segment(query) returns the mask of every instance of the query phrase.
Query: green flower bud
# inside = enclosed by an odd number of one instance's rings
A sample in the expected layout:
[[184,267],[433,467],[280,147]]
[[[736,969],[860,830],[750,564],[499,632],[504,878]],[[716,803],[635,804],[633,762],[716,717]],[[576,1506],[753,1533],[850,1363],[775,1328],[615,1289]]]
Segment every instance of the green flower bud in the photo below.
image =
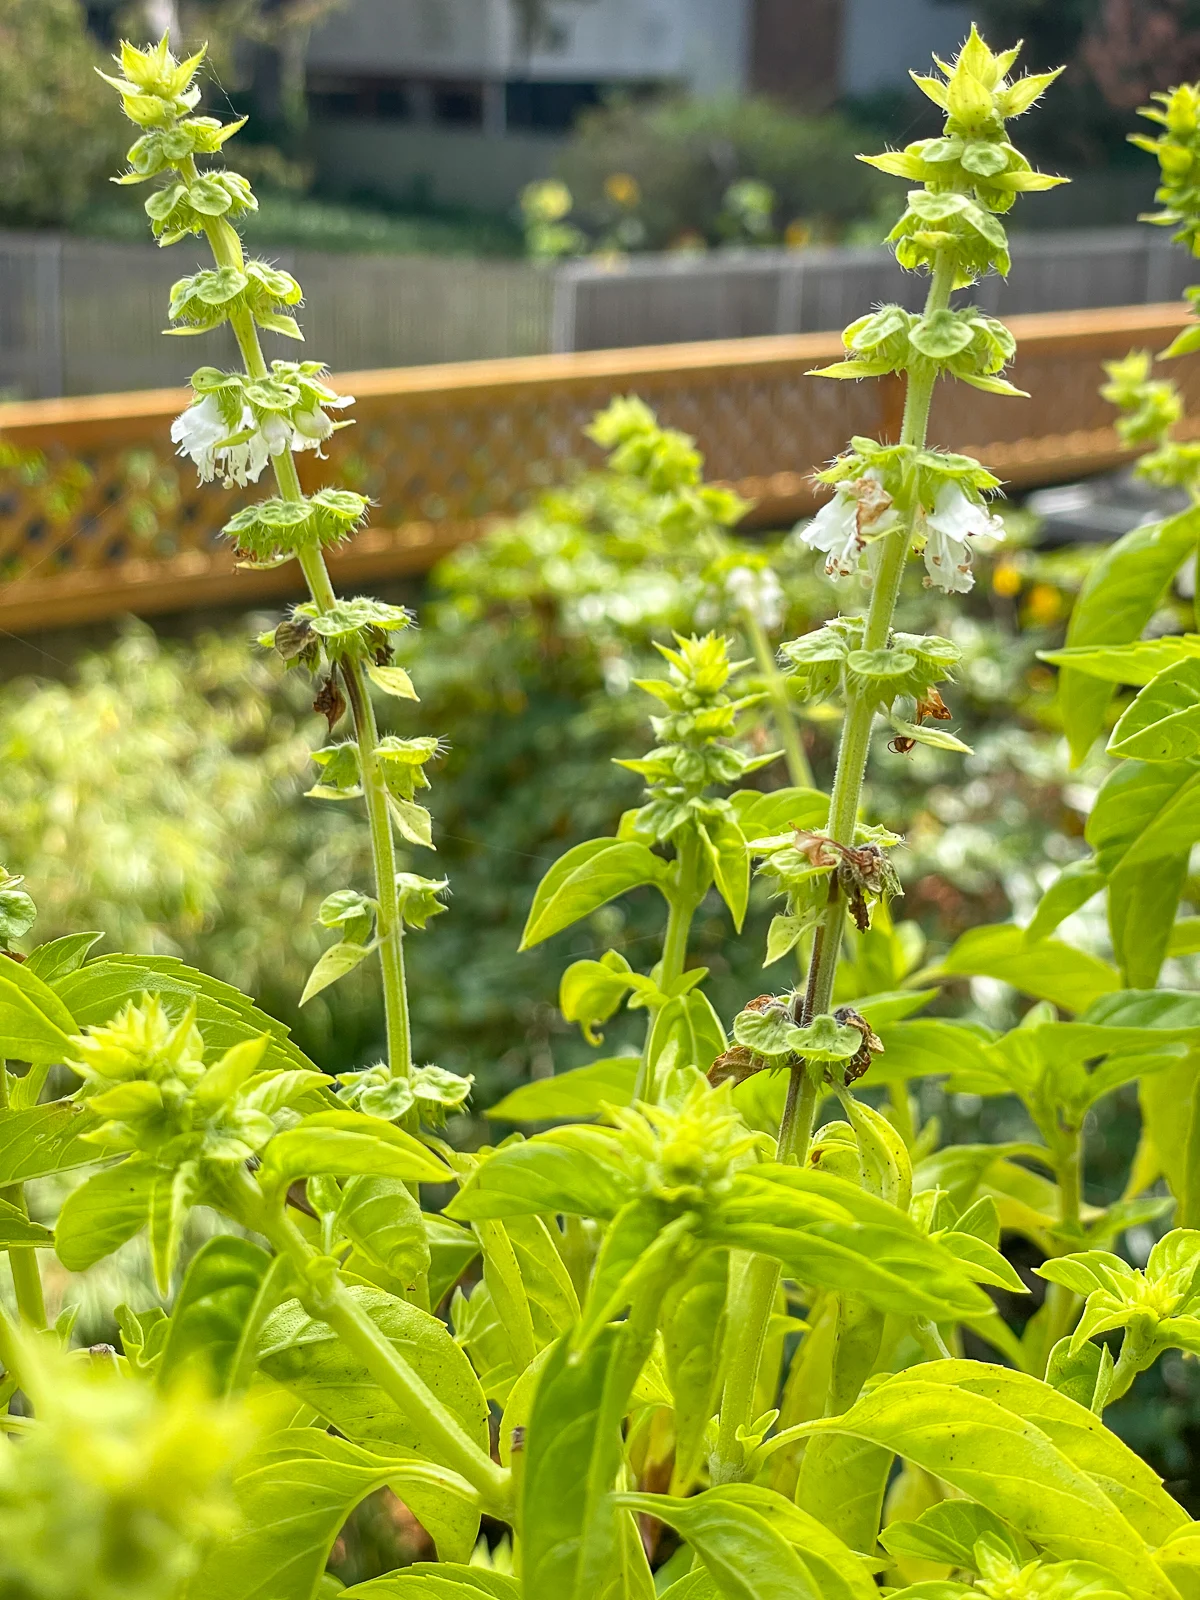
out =
[[66,1356],[41,1337],[21,1341],[21,1373],[38,1421],[16,1438],[0,1434],[0,1592],[17,1600],[173,1600],[183,1592],[213,1539],[230,1538],[238,1522],[232,1482],[238,1464],[257,1439],[255,1420],[250,1408],[213,1402],[192,1384],[165,1390],[118,1371],[116,1363]]
[[674,1211],[703,1210],[726,1193],[737,1171],[748,1164],[760,1137],[747,1129],[733,1105],[728,1083],[714,1090],[695,1068],[679,1074],[676,1094],[668,1093],[664,1104],[654,1106],[638,1103],[632,1107],[610,1110],[611,1120],[622,1133],[636,1192],[659,1201]]
[[1177,228],[1172,239],[1187,245],[1194,254],[1200,254],[1200,85],[1180,85],[1166,93],[1156,93],[1152,97],[1162,109],[1153,106],[1140,108],[1139,115],[1162,126],[1165,132],[1156,139],[1143,135],[1130,136],[1130,142],[1154,155],[1159,161],[1162,181],[1155,197],[1165,209],[1141,219],[1157,225]]
[[235,1045],[215,1064],[206,1066],[194,1001],[178,1022],[172,1022],[157,997],[145,996],[140,1007],[130,1004],[107,1026],[95,1027],[72,1041],[73,1053],[67,1062],[84,1080],[79,1096],[102,1120],[86,1137],[107,1151],[135,1151],[176,1168],[189,1161],[242,1162],[258,1152],[274,1133],[274,1122],[242,1092],[260,1066],[269,1040],[267,1035]]
[[648,803],[637,812],[627,832],[639,838],[667,840],[686,824],[701,824],[713,802],[704,797],[711,785],[732,785],[776,755],[750,757],[724,741],[734,738],[740,713],[759,702],[761,695],[732,698],[725,691],[731,677],[746,665],[729,661],[729,641],[716,634],[687,638],[676,635],[677,650],[656,646],[670,665],[670,680],[637,680],[638,686],[668,707],[668,716],[649,718],[658,743],[645,757],[615,763],[646,778]]

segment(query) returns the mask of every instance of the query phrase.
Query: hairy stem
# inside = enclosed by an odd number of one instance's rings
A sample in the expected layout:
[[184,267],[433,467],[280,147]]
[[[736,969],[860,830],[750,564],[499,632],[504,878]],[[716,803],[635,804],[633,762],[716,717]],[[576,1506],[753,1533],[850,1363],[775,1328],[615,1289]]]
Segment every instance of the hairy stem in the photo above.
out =
[[[668,897],[669,912],[659,965],[659,987],[666,992],[684,973],[691,925],[699,902],[692,891],[699,861],[700,841],[690,828],[685,834],[679,849],[676,881]],[[650,1009],[641,1060],[635,1082],[634,1098],[653,1103],[657,1096],[649,1056],[651,1039],[660,1008]]]
[[458,1420],[423,1381],[347,1290],[335,1271],[317,1276],[313,1269],[321,1259],[281,1208],[263,1205],[248,1177],[245,1189],[249,1210],[258,1210],[257,1225],[280,1253],[288,1255],[301,1281],[301,1300],[310,1315],[329,1326],[366,1367],[373,1378],[417,1429],[424,1449],[454,1470],[478,1491],[483,1508],[505,1521],[511,1517],[511,1479],[509,1473],[493,1461],[488,1453],[471,1439]]
[[[378,945],[382,971],[389,1068],[395,1077],[411,1076],[413,1062],[404,955],[404,932],[396,880],[397,863],[384,776],[378,753],[379,736],[362,663],[344,658],[339,664],[353,721],[374,866]],[[322,611],[332,608],[336,598],[321,549],[314,543],[299,552],[298,560],[312,599]],[[243,310],[229,317],[249,377],[266,377],[268,370],[252,315]],[[244,258],[238,232],[220,218],[206,224],[206,234],[218,265],[241,268]],[[280,496],[295,503],[305,499],[291,449],[271,458]],[[189,181],[196,177],[194,163],[190,163]]]
[[[1060,1226],[1063,1234],[1079,1234],[1083,1199],[1082,1188],[1083,1141],[1082,1130],[1069,1129],[1061,1134],[1055,1148],[1054,1169],[1060,1192]],[[1065,1285],[1052,1283],[1048,1286],[1045,1303],[1046,1311],[1045,1352],[1047,1360],[1056,1343],[1072,1331],[1078,1316],[1080,1297]],[[1075,1244],[1067,1243],[1060,1247],[1059,1254],[1083,1244],[1078,1239]]]
[[[759,1371],[780,1275],[780,1265],[766,1256],[751,1256],[736,1298],[731,1284],[725,1341],[726,1374],[719,1419],[717,1444],[712,1468],[714,1483],[739,1480],[745,1463],[745,1448],[737,1433],[752,1424]],[[806,1072],[799,1075],[800,1091],[793,1101],[789,1085],[789,1104],[784,1116],[792,1139],[793,1159],[803,1165],[807,1158],[819,1095],[817,1081]]]
[[742,612],[744,625],[771,702],[777,734],[782,742],[790,779],[794,786],[808,788],[813,787],[813,776],[804,748],[799,727],[788,695],[785,678],[780,670],[766,633],[758,617],[746,607]]
[[[869,697],[849,694],[831,799],[828,829],[831,839],[852,846],[859,812],[876,702]],[[863,649],[872,651],[887,647],[917,513],[914,505],[904,525],[884,538],[880,565],[875,578],[863,635]],[[806,998],[804,1021],[828,1011],[831,1002],[846,916],[840,896],[832,895],[815,940]],[[932,367],[909,377],[900,443],[917,449],[924,448],[937,369]],[[953,268],[943,257],[933,273],[925,308],[927,315],[948,305],[953,282]],[[791,1150],[781,1137],[780,1159],[787,1159]]]
[[[22,1323],[37,1330],[44,1330],[48,1324],[42,1283],[36,1250],[32,1248],[12,1248],[8,1252],[17,1308]],[[28,1216],[24,1185],[17,1183],[0,1189],[0,1198],[12,1205],[24,1216]],[[0,1111],[9,1107],[9,1075],[6,1063],[0,1062]]]
[[[714,1475],[723,1474],[726,1480],[739,1476],[745,1455],[736,1433],[749,1422],[779,1268],[765,1258],[756,1258],[746,1273],[744,1294],[739,1305],[729,1304],[730,1324],[737,1320],[736,1340],[727,1347],[730,1361],[723,1398]],[[853,844],[875,711],[875,701],[856,695],[848,700],[830,806],[828,834],[839,843]],[[864,629],[863,649],[876,650],[887,647],[916,517],[915,505],[903,526],[886,537]],[[804,1023],[830,1009],[846,912],[833,875],[828,906],[816,930],[804,1004]],[[793,1068],[778,1141],[778,1160],[804,1164],[811,1138],[819,1091],[805,1063]],[[900,443],[918,448],[925,445],[936,371],[932,366],[909,379]],[[926,302],[926,314],[947,306],[953,283],[953,267],[942,257],[934,270]]]

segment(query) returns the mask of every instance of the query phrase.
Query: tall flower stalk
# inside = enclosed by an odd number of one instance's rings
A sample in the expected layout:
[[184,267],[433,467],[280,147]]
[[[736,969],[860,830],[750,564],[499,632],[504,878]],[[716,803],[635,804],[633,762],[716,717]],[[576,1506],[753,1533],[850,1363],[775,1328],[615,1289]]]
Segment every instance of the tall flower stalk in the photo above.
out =
[[[374,865],[373,898],[345,891],[323,909],[322,922],[341,931],[341,941],[323,956],[305,992],[305,1000],[376,951],[382,971],[387,1043],[386,1077],[404,1084],[413,1077],[413,1046],[405,974],[405,922],[422,927],[425,914],[406,916],[407,900],[427,901],[434,884],[399,874],[393,825],[411,842],[431,847],[429,817],[413,798],[437,741],[381,739],[368,685],[409,700],[417,698],[405,672],[390,664],[390,635],[410,622],[405,610],[370,600],[339,601],[330,580],[325,554],[348,539],[367,513],[366,498],[345,489],[304,494],[295,455],[320,446],[343,423],[330,416],[353,402],[330,388],[320,362],[266,361],[259,333],[302,339],[291,310],[302,301],[301,287],[290,274],[246,257],[234,222],[257,206],[250,184],[236,172],[209,164],[244,124],[193,115],[201,95],[195,79],[205,52],[177,63],[164,39],[146,52],[123,43],[119,58],[123,78],[110,78],[131,121],[144,131],[128,152],[129,171],[115,181],[128,184],[158,181],[145,209],[161,246],[203,234],[215,264],[179,281],[171,289],[171,334],[200,335],[228,323],[241,352],[243,371],[234,374],[203,367],[193,375],[194,402],[171,429],[181,454],[191,455],[202,479],[245,486],[271,465],[279,495],[241,511],[225,526],[243,567],[272,567],[296,559],[311,597],[267,639],[288,662],[325,676],[316,701],[333,731],[348,707],[354,740],[316,753],[324,772],[314,793],[323,798],[363,797]],[[409,1097],[403,1089],[392,1096],[397,1104]]]
[[[871,734],[881,716],[902,740],[961,750],[966,748],[940,725],[950,716],[936,686],[952,672],[958,652],[949,640],[897,634],[893,621],[909,554],[922,552],[928,585],[961,594],[972,587],[971,544],[977,536],[1003,536],[984,499],[999,482],[976,461],[929,447],[928,426],[935,385],[944,374],[996,395],[1020,394],[1001,374],[1016,351],[1009,329],[974,306],[953,308],[950,297],[990,271],[1008,273],[1007,236],[1000,219],[1021,192],[1048,188],[1064,180],[1034,172],[1007,136],[1006,123],[1033,106],[1057,73],[1009,79],[1018,50],[994,54],[975,29],[954,62],[915,82],[947,114],[943,136],[863,160],[917,185],[889,238],[901,267],[930,277],[925,306],[919,315],[889,304],[855,321],[843,334],[847,358],[815,375],[846,380],[905,374],[906,396],[900,439],[890,444],[859,437],[819,478],[834,488],[834,495],[804,532],[805,541],[824,554],[831,578],[862,576],[872,590],[865,618],[841,618],[783,647],[799,695],[813,699],[841,693],[845,714],[826,828],[757,841],[763,869],[788,901],[772,928],[767,959],[775,959],[813,930],[806,988],[790,1002],[791,1037],[778,1027],[773,1064],[790,1066],[789,1088],[778,1139],[779,1160],[803,1165],[808,1157],[816,1111],[829,1081],[847,1101],[852,1062],[871,1050],[866,1036],[837,1038],[859,1019],[830,1013],[847,914],[865,928],[873,902],[887,898],[897,886],[885,852],[899,840],[859,821]],[[758,1255],[731,1281],[725,1385],[713,1474],[720,1482],[743,1476],[764,1341],[780,1275],[777,1262]],[[751,1051],[761,1041],[761,1010],[741,1013],[734,1035]],[[844,1345],[852,1336],[843,1304],[838,1336]],[[909,700],[915,709],[905,718],[896,708]]]

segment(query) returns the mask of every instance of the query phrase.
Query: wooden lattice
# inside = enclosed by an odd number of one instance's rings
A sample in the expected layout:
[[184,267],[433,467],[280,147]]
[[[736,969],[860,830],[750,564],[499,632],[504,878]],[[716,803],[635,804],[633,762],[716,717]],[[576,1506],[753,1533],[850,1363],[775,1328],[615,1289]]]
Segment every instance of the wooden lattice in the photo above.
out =
[[[339,374],[338,387],[355,394],[357,426],[334,435],[328,463],[299,458],[311,487],[334,478],[372,496],[372,524],[333,564],[341,583],[424,570],[440,555],[523,505],[576,461],[596,458],[581,434],[585,422],[615,394],[638,393],[668,422],[697,436],[711,473],[757,502],[753,521],[783,525],[817,504],[810,473],[856,434],[896,437],[903,393],[897,380],[839,384],[806,376],[841,353],[837,335],[823,334]],[[42,471],[9,472],[0,483],[0,627],[20,633],[128,612],[142,615],[291,594],[298,580],[292,567],[265,573],[237,572],[218,529],[248,496],[197,485],[191,465],[172,456],[168,429],[188,395],[174,390],[0,406],[0,439],[42,459]],[[1033,399],[1001,399],[947,382],[934,401],[932,438],[978,455],[1015,486],[1062,481],[1123,460],[1108,407],[1097,395],[1102,363],[1135,348],[1161,349],[1185,320],[1174,304],[1013,318],[1021,350],[1014,379]],[[1186,361],[1171,367],[1195,408],[1200,399],[1200,366]]]

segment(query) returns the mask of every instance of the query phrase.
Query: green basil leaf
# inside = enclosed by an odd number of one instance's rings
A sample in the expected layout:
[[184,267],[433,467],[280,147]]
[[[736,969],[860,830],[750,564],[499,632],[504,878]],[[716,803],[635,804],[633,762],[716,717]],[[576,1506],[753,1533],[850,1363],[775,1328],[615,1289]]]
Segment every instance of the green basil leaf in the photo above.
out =
[[80,1030],[67,1004],[25,963],[0,955],[0,1056],[36,1064],[62,1062],[69,1053],[68,1040]]
[[24,964],[47,984],[52,986],[60,979],[79,968],[83,963],[91,949],[104,935],[98,932],[84,932],[59,938],[34,948]]
[[1190,657],[1168,667],[1143,688],[1120,718],[1108,742],[1108,753],[1115,756],[1152,761],[1172,761],[1191,758],[1200,753],[1200,660]]
[[605,1104],[625,1106],[631,1103],[640,1060],[634,1055],[599,1060],[567,1072],[521,1085],[484,1113],[491,1120],[521,1123],[594,1117],[601,1113]]
[[258,1340],[267,1317],[289,1291],[290,1269],[285,1258],[274,1258],[250,1240],[220,1235],[206,1242],[189,1263],[172,1311],[159,1371],[159,1381],[170,1386],[184,1372],[200,1372],[215,1393],[235,1392],[245,1387],[253,1375]]
[[357,967],[372,952],[369,946],[342,941],[324,950],[312,970],[307,980],[299,1002],[302,1006],[323,990]]
[[96,1163],[97,1147],[82,1137],[97,1124],[95,1117],[83,1106],[71,1101],[62,1100],[23,1109],[0,1112],[0,1188]]
[[[1065,640],[1068,647],[1129,644],[1137,639],[1151,618],[1164,591],[1186,558],[1195,551],[1200,533],[1200,515],[1193,509],[1153,525],[1136,528],[1108,548],[1089,572],[1073,610]],[[1060,674],[1059,694],[1064,723],[1074,762],[1080,763],[1101,730],[1112,693],[1112,684],[1067,667]]]
[[43,1225],[30,1220],[24,1210],[6,1199],[0,1198],[0,1250],[19,1247],[48,1246],[54,1244],[54,1236],[51,1230]]
[[1115,969],[1103,960],[1051,939],[1028,944],[1022,929],[1012,925],[993,925],[975,928],[962,935],[936,969],[938,974],[985,976],[998,979],[1035,998],[1046,999],[1068,1011],[1079,1012],[1105,994],[1116,991],[1122,985]]
[[297,1126],[276,1135],[267,1146],[257,1178],[267,1192],[281,1189],[297,1179],[319,1176],[352,1177],[361,1174],[399,1178],[407,1182],[446,1182],[452,1177],[450,1170],[414,1137],[385,1120],[352,1111],[330,1111],[308,1116]]
[[404,1181],[395,1177],[360,1174],[350,1177],[344,1186],[337,1214],[337,1226],[358,1250],[408,1290],[430,1269],[431,1257],[424,1216]]
[[1109,646],[1079,646],[1037,653],[1040,659],[1063,668],[1068,668],[1109,683],[1142,687],[1148,684],[1164,670],[1178,663],[1200,657],[1200,634],[1178,636],[1168,635],[1154,640],[1137,640],[1129,644]]
[[647,884],[661,886],[670,870],[669,863],[641,843],[608,839],[589,841],[568,852],[543,879],[535,896],[519,948],[529,949],[632,888]]
[[72,1272],[85,1271],[135,1236],[149,1220],[155,1170],[150,1164],[135,1157],[93,1175],[68,1195],[60,1212],[55,1231],[55,1247],[62,1265]]
[[353,1509],[375,1490],[390,1486],[424,1526],[443,1556],[465,1562],[474,1544],[479,1513],[471,1487],[453,1473],[399,1449],[369,1449],[308,1427],[271,1435],[249,1458],[235,1484],[241,1526],[231,1537],[216,1541],[188,1592],[228,1600],[262,1600],[267,1594],[280,1600],[310,1600],[316,1591],[335,1540]]
[[[264,1371],[346,1436],[373,1448],[378,1443],[417,1449],[420,1435],[415,1424],[379,1387],[364,1364],[337,1337],[329,1326],[310,1317],[297,1301],[287,1301],[269,1316],[259,1343],[258,1360]],[[396,1297],[376,1288],[353,1286],[347,1291],[414,1372],[453,1415],[469,1438],[486,1451],[488,1447],[488,1404],[470,1362],[441,1320]]]
[[417,1563],[406,1568],[344,1589],[339,1593],[346,1600],[521,1600],[521,1588],[515,1579],[497,1571],[473,1565]]
[[574,1214],[605,1220],[615,1215],[629,1198],[628,1179],[615,1154],[612,1139],[599,1130],[576,1126],[505,1144],[480,1164],[445,1209],[450,1218],[463,1221],[522,1215]]

